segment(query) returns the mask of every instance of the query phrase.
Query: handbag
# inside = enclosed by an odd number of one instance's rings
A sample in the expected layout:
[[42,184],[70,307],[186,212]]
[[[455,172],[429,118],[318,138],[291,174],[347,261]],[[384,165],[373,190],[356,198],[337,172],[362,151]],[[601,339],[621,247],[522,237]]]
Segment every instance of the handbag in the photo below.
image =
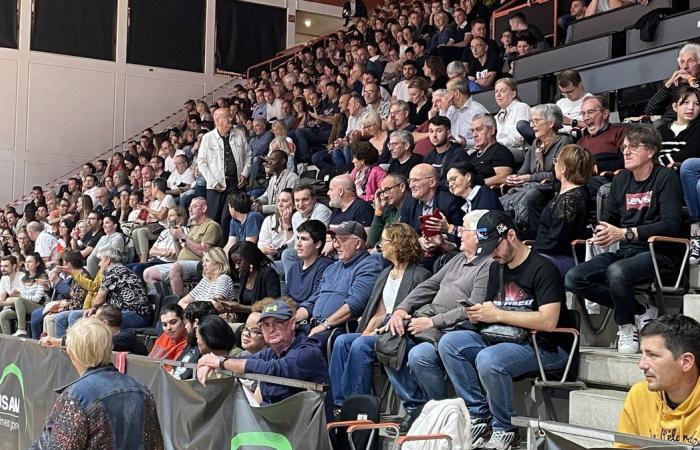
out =
[[[483,338],[491,345],[501,343],[524,343],[528,340],[529,331],[523,328],[511,325],[497,323],[485,325],[480,331]],[[501,295],[502,301],[505,301],[504,285],[503,280],[503,267],[501,264],[499,276]],[[523,308],[505,306],[502,306],[498,309],[513,311],[518,311]]]

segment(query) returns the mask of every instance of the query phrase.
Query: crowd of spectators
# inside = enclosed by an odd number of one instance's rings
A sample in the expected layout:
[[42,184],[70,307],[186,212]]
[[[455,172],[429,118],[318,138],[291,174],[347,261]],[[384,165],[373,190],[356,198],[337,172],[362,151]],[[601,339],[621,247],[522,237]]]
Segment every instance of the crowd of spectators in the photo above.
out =
[[[130,330],[151,326],[156,314],[163,330],[150,351],[150,357],[199,363],[197,370],[169,369],[177,379],[197,378],[204,384],[215,368],[280,376],[330,384],[326,405],[329,418],[350,395],[372,393],[373,363],[384,335],[408,340],[404,359],[380,358],[406,412],[400,428],[406,432],[428,400],[447,398],[449,380],[470,411],[474,447],[509,449],[520,439],[509,419],[514,415],[512,378],[538,369],[530,341],[498,342],[483,332],[492,324],[547,332],[556,327],[565,304],[565,288],[583,298],[613,308],[620,353],[638,353],[640,331],[659,314],[654,305],[638,303],[634,286],[653,281],[654,268],[647,241],[652,235],[683,237],[682,204],[690,211],[693,262],[700,260],[700,159],[695,155],[700,94],[691,81],[699,75],[700,46],[688,43],[679,51],[678,67],[646,107],[654,114],[673,113],[657,127],[612,124],[607,97],[588,94],[577,71],[565,70],[557,76],[560,101],[529,106],[518,99],[518,85],[504,66],[512,47],[545,48],[546,37],[521,14],[513,15],[499,45],[487,37],[489,9],[478,0],[390,3],[365,17],[353,16],[349,27],[328,38],[326,47],[306,48],[284,65],[243,82],[214,103],[187,101],[181,123],[159,134],[149,130],[108,161],[89,163],[57,190],[36,187],[22,213],[9,206],[0,213],[2,244],[0,295],[2,333],[33,337],[55,347],[79,318],[95,316],[112,328],[115,346],[144,354]],[[569,352],[560,340],[543,332],[538,339],[543,364],[553,370],[564,367]],[[264,383],[247,383],[261,404],[275,403],[297,390]],[[574,267],[570,241],[589,238],[603,253]],[[491,114],[470,94],[492,88],[499,109]],[[659,159],[663,139],[684,142],[671,160]],[[155,312],[148,295],[174,294],[178,300]],[[609,188],[601,215],[590,221],[602,185]],[[661,252],[659,265],[666,269],[679,266],[677,254]],[[238,336],[226,322],[243,324]]]

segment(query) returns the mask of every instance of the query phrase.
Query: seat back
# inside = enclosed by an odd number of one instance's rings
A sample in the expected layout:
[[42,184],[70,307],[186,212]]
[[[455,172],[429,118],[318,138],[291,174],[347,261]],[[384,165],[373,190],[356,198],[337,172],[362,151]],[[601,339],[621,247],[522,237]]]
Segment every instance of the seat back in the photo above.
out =
[[147,298],[148,298],[149,303],[153,305],[153,312],[152,327],[156,327],[159,322],[159,314],[162,307],[162,303],[163,297],[159,294],[148,294]]
[[[346,398],[343,404],[338,420],[342,421],[351,420],[366,419],[378,424],[380,417],[380,401],[379,397],[371,395],[354,395]],[[356,449],[362,449],[369,448],[375,450],[379,450],[380,439],[375,431],[357,431],[353,435],[354,442],[353,443]],[[346,429],[338,429],[335,440],[336,444],[336,450],[350,450]],[[371,443],[368,441],[372,439]]]

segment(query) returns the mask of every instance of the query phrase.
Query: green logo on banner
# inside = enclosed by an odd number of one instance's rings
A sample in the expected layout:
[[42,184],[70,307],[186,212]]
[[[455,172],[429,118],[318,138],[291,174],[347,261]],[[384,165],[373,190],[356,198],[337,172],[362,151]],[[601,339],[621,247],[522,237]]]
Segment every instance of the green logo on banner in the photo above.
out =
[[[0,395],[0,426],[8,428],[11,432],[19,429],[20,413],[21,400],[25,396],[23,376],[22,372],[16,364],[12,363],[5,367],[0,378],[0,386],[8,376],[12,375],[16,377],[19,383],[21,392],[21,398],[13,395],[8,395],[3,392]],[[25,419],[25,431],[28,424]]]
[[238,434],[231,439],[231,450],[236,450],[244,446],[263,446],[271,448],[275,450],[292,450],[291,444],[285,436],[281,434],[270,432],[247,432]]

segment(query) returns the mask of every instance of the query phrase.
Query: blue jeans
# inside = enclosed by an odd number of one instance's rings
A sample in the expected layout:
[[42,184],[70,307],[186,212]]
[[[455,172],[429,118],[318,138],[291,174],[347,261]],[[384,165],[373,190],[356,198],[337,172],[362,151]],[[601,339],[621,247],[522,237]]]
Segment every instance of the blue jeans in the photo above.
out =
[[359,333],[350,333],[342,335],[336,339],[330,358],[329,371],[332,389],[333,401],[334,406],[342,406],[347,396],[362,394],[370,394],[372,390],[373,368],[375,357],[374,345],[378,337],[374,335],[363,336]]
[[620,250],[614,253],[604,253],[574,267],[568,271],[565,277],[565,288],[578,296],[614,309],[614,319],[617,325],[635,324],[634,316],[643,313],[646,309],[635,300],[635,286],[640,283],[646,283],[654,280],[654,273],[652,257],[649,251],[635,252]]
[[324,146],[327,142],[330,132],[330,128],[297,128],[291,132],[290,137],[296,146],[295,159],[297,163],[303,162],[307,163],[311,161],[311,157],[314,152],[312,147]]
[[690,158],[683,162],[680,169],[680,178],[684,193],[685,200],[688,207],[691,223],[695,223],[700,222],[700,158]]
[[[128,310],[122,310],[122,328],[140,328],[150,326],[152,323],[152,314],[148,316],[143,316]],[[62,337],[65,333],[65,331],[82,317],[84,310],[75,310],[73,311],[68,311],[65,319],[61,316],[65,313],[59,313],[56,318],[56,337]],[[67,321],[67,327],[65,325]]]
[[406,359],[399,370],[395,370],[385,366],[385,370],[393,388],[397,395],[402,401],[404,405],[404,409],[408,412],[412,411],[427,402],[426,396],[417,381],[417,375],[411,372],[408,362],[413,349],[420,347],[410,338],[407,342],[407,354]]
[[[509,431],[514,429],[510,419],[517,414],[513,404],[513,378],[526,373],[539,370],[533,347],[529,344],[502,343],[489,346],[477,331],[457,330],[446,334],[441,338],[438,348],[443,364],[456,392],[466,403],[471,417],[487,418],[493,416],[493,430]],[[556,370],[565,367],[568,355],[563,349],[557,347],[556,351],[539,350],[545,370]]]
[[38,340],[40,337],[43,330],[43,318],[44,320],[43,312],[44,308],[39,308],[32,311],[31,316],[30,323],[32,338]]

